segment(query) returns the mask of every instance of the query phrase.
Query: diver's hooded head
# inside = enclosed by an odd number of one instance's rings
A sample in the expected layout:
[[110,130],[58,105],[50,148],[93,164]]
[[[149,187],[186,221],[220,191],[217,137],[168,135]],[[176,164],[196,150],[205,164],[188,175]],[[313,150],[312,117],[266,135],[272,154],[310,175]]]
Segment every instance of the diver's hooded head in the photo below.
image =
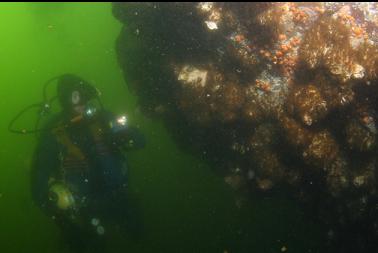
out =
[[64,74],[58,78],[57,90],[58,98],[62,108],[65,113],[74,113],[78,111],[78,108],[83,108],[90,100],[94,99],[97,95],[97,90],[85,80],[75,75],[71,74]]

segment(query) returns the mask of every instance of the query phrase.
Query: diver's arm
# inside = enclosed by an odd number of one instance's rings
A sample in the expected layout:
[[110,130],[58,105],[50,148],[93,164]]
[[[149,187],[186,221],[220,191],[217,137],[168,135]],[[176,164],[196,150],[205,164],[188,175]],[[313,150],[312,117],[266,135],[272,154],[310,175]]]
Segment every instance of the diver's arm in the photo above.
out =
[[59,167],[59,148],[58,144],[53,137],[52,134],[45,134],[41,139],[36,150],[34,154],[34,158],[31,173],[31,179],[32,197],[34,202],[41,208],[46,212],[50,207],[50,203],[48,195],[49,183],[49,178],[53,175],[55,170]]

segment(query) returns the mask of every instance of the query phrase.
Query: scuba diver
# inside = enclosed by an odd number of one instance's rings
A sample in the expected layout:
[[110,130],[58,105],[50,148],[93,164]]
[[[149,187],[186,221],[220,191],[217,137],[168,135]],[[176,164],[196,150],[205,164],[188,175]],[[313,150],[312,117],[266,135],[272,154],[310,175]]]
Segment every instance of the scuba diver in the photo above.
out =
[[[57,98],[63,111],[55,115],[43,128],[28,132],[40,132],[39,142],[35,152],[32,167],[32,196],[35,203],[50,217],[56,221],[60,228],[70,247],[81,252],[90,246],[102,251],[100,245],[107,231],[107,226],[115,226],[129,233],[137,233],[138,227],[135,214],[131,214],[132,209],[127,191],[127,166],[124,150],[143,148],[145,144],[144,137],[140,133],[137,128],[129,126],[125,116],[117,118],[103,108],[97,90],[86,81],[75,75],[65,74],[56,78],[57,84]],[[50,107],[49,103],[44,103],[42,111]],[[100,106],[93,106],[97,102]],[[21,133],[28,133],[25,129]]]

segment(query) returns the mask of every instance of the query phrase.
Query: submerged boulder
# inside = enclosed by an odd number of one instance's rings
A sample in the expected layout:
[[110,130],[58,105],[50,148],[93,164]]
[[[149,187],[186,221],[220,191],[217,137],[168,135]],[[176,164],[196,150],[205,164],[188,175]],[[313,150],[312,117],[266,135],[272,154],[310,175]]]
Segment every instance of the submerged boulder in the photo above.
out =
[[127,83],[138,98],[143,112],[150,116],[162,118],[180,145],[199,155],[206,157],[234,188],[242,187],[254,191],[290,188],[290,192],[303,200],[313,200],[319,215],[326,224],[333,224],[333,233],[347,229],[363,233],[371,233],[361,241],[361,253],[366,245],[375,250],[374,241],[378,239],[377,183],[375,179],[377,170],[375,159],[376,153],[378,95],[378,8],[376,3],[207,3],[113,3],[113,13],[124,25],[117,41],[118,59]]

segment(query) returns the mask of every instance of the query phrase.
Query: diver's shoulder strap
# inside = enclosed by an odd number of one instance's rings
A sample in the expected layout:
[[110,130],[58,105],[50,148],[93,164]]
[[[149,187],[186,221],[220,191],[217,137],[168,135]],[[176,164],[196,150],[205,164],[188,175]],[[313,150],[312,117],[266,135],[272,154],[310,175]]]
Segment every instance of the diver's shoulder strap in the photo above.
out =
[[85,160],[85,156],[79,147],[73,143],[67,132],[65,125],[61,122],[58,127],[57,127],[52,130],[53,136],[54,134],[58,142],[62,145],[67,148],[68,155],[72,156],[79,160]]

